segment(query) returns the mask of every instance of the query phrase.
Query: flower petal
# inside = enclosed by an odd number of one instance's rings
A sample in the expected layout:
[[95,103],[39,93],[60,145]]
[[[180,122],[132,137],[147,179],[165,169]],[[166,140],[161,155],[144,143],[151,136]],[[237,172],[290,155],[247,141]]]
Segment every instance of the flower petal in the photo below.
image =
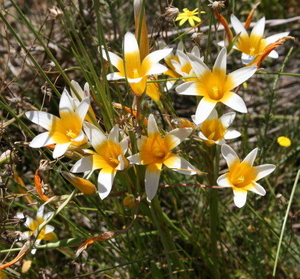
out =
[[229,145],[225,144],[221,146],[221,152],[223,156],[226,161],[229,168],[230,169],[233,164],[237,161],[241,161],[236,153]]
[[199,78],[208,71],[210,72],[210,70],[204,62],[200,59],[194,55],[189,53],[188,52],[188,57],[190,58],[193,69],[193,70],[198,78]]
[[215,63],[213,67],[215,69],[217,69],[222,70],[226,72],[227,64],[227,52],[226,48],[222,48],[217,57],[215,61]]
[[109,56],[108,58],[104,49],[102,49],[102,55],[105,60],[110,61],[111,64],[115,67],[121,72],[124,73],[124,63],[122,58],[121,58],[117,55],[112,52],[108,51],[108,56]]
[[229,129],[225,132],[224,137],[224,139],[227,140],[233,139],[237,138],[241,136],[241,133],[235,130]]
[[168,159],[164,161],[164,165],[165,165],[169,168],[177,172],[187,175],[193,175],[197,173],[197,169],[186,160],[175,154],[172,154]]
[[53,152],[53,157],[54,159],[59,157],[63,155],[64,155],[64,154],[68,149],[71,143],[72,142],[66,142],[68,143],[56,144],[56,145]]
[[255,58],[256,56],[251,55],[244,53],[242,53],[241,59],[243,64],[247,65],[248,64],[252,62]]
[[246,34],[248,37],[248,34],[246,30],[243,25],[237,17],[232,14],[231,17],[231,22],[232,26],[234,29],[236,34],[240,34],[239,33],[242,35]]
[[228,180],[228,176],[227,173],[224,174],[218,177],[217,182],[218,185],[222,187],[232,187],[232,186],[229,179]]
[[87,171],[94,170],[93,165],[93,155],[91,155],[83,158],[77,161],[71,169],[70,171],[73,173],[78,173]]
[[41,111],[29,111],[25,113],[26,117],[34,123],[39,125],[46,129],[47,130],[49,130],[54,122],[59,118],[49,113]]
[[265,17],[262,17],[255,25],[252,30],[251,35],[254,34],[258,37],[263,37],[264,33],[265,25]]
[[240,208],[244,206],[246,202],[247,196],[247,191],[239,190],[233,190],[234,194],[234,202],[236,206]]
[[281,38],[289,35],[289,32],[281,32],[283,33],[275,34],[273,35],[268,37],[265,39],[267,44],[268,45],[274,43],[278,40],[281,39]]
[[126,77],[120,72],[116,72],[108,74],[106,78],[108,79],[106,80],[116,80],[123,79]]
[[253,181],[252,184],[253,187],[248,189],[250,190],[249,191],[253,192],[261,196],[264,196],[266,193],[265,189],[259,184]]
[[243,100],[240,96],[233,92],[232,91],[230,96],[231,97],[229,97],[223,101],[222,102],[226,105],[234,110],[235,110],[242,113],[247,113],[247,108]]
[[239,69],[234,71],[228,75],[228,79],[229,77],[232,81],[234,85],[233,88],[234,88],[241,84],[245,81],[247,80],[254,75],[257,69],[257,67],[255,66],[251,66],[242,68]]
[[172,52],[172,48],[164,48],[166,49],[158,50],[157,50],[147,55],[142,62],[142,68],[145,75],[158,74],[162,73],[168,69],[164,66],[160,64],[158,64],[159,61],[167,56]]
[[199,95],[197,91],[197,83],[193,81],[189,81],[182,84],[177,87],[176,86],[176,91],[178,94],[185,95]]
[[119,127],[117,123],[111,130],[108,136],[108,139],[117,143],[119,143]]
[[115,170],[111,168],[112,169],[102,169],[99,174],[98,177],[98,189],[100,198],[103,199],[107,197],[111,191],[113,182],[116,172]]
[[258,148],[253,149],[248,155],[247,155],[243,161],[244,162],[245,162],[251,166],[253,166],[255,160],[258,152]]
[[231,112],[227,113],[221,116],[220,119],[220,120],[222,124],[225,128],[229,127],[232,123],[236,115],[236,113],[234,112]]
[[199,124],[205,121],[210,114],[212,110],[213,110],[216,105],[216,103],[210,102],[205,100],[205,98],[202,98],[197,107],[195,115],[195,123],[197,123]]
[[87,97],[82,100],[82,101],[76,109],[75,113],[79,116],[79,120],[80,119],[83,121],[86,115],[90,105],[90,99]]
[[[77,82],[74,80],[72,80],[71,83],[72,85],[76,91],[76,92],[80,97],[82,99],[78,101],[80,101],[84,99],[85,95],[85,94],[78,82]],[[70,87],[71,95],[74,99],[78,99],[78,98],[75,93],[72,89],[73,88],[71,88]],[[88,84],[87,82],[86,84]]]
[[56,143],[55,142],[51,137],[49,132],[45,132],[38,135],[34,138],[32,140],[29,145],[30,147],[34,148],[38,148],[52,144]]
[[66,89],[64,89],[60,99],[59,106],[59,113],[61,117],[61,113],[67,112],[67,113],[71,112],[75,112],[74,111],[76,107],[72,97],[71,97]]
[[103,143],[103,141],[107,140],[107,138],[103,132],[101,130],[91,123],[84,122],[84,130],[88,138],[95,150],[97,150],[97,147]]
[[276,167],[275,165],[271,164],[263,164],[265,165],[261,165],[253,167],[253,169],[257,174],[256,180],[259,180],[264,177],[268,175],[274,171]]
[[148,200],[152,200],[156,194],[158,188],[161,170],[161,164],[149,164],[146,169],[145,178],[145,187],[146,193]]
[[176,128],[168,133],[165,137],[165,140],[168,145],[168,149],[171,150],[181,143],[182,141],[188,137],[191,133],[193,129],[191,128]]
[[159,132],[155,118],[153,114],[150,114],[148,120],[148,135],[154,133],[159,133]]
[[141,164],[141,160],[139,152],[138,154],[133,155],[126,158],[130,161],[131,164],[139,164],[137,165]]
[[275,59],[277,59],[279,56],[277,52],[278,51],[273,50],[269,53],[268,57]]

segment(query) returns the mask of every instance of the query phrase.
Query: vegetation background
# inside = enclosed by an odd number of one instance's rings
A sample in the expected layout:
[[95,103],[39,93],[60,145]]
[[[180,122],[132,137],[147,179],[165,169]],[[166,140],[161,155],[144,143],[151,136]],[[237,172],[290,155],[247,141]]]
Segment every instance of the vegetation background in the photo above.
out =
[[[205,177],[187,178],[172,172],[164,172],[160,185],[179,185],[159,190],[159,205],[162,209],[159,218],[165,221],[158,227],[146,201],[140,203],[137,217],[130,229],[114,238],[93,244],[76,257],[76,250],[84,240],[107,231],[119,231],[129,226],[137,208],[126,209],[122,203],[132,178],[118,177],[112,197],[102,201],[97,197],[77,196],[51,222],[60,240],[70,240],[56,245],[42,245],[35,255],[28,254],[19,262],[5,270],[10,278],[230,278],[300,278],[299,224],[300,196],[296,176],[300,163],[299,116],[300,112],[299,61],[300,56],[299,37],[300,24],[299,19],[300,9],[296,0],[272,0],[260,2],[253,21],[265,16],[270,21],[266,28],[269,35],[288,30],[295,39],[278,48],[279,58],[265,62],[263,71],[249,80],[243,96],[250,113],[238,117],[234,124],[243,135],[240,140],[233,142],[242,158],[256,147],[260,148],[259,163],[274,163],[277,167],[276,171],[262,182],[268,193],[263,198],[252,195],[243,209],[234,208],[231,190],[218,190],[219,200],[218,234],[217,251],[212,250],[210,238],[211,223],[207,188],[182,185],[205,183]],[[10,150],[9,159],[1,161],[0,194],[0,253],[3,263],[14,258],[22,246],[22,242],[15,242],[18,232],[27,230],[21,221],[15,218],[17,212],[23,212],[30,216],[35,216],[35,203],[42,204],[33,187],[34,172],[39,166],[41,158],[51,160],[51,153],[44,149],[31,149],[26,145],[37,132],[37,127],[24,117],[25,111],[43,108],[56,115],[60,92],[65,87],[69,88],[71,79],[83,86],[86,81],[93,85],[93,107],[103,120],[102,126],[108,127],[113,122],[121,121],[117,110],[109,106],[113,101],[131,107],[132,97],[117,86],[108,84],[104,77],[110,70],[99,54],[98,47],[107,43],[110,48],[121,53],[124,34],[128,31],[134,32],[133,1],[81,1],[0,1],[0,154]],[[223,32],[213,30],[219,25],[206,1],[178,1],[174,0],[172,4],[182,10],[183,8],[204,10],[207,14],[200,14],[204,22],[199,28],[204,30],[200,42],[201,51],[207,55],[207,64],[212,65],[218,52],[217,42],[223,38]],[[177,23],[169,23],[164,20],[165,9],[170,3],[161,0],[145,1],[147,21],[150,35],[162,37],[169,46],[176,48],[178,32],[182,32]],[[45,172],[43,178],[56,196],[69,195],[74,187],[62,179],[60,172],[61,168],[72,166],[68,158],[54,164],[53,171]],[[181,97],[170,91],[170,98],[174,113],[179,117],[188,117],[195,112],[196,100],[192,97]],[[253,7],[254,1],[239,1],[229,0],[221,14],[228,19],[232,12],[243,21]],[[201,170],[207,170],[203,151],[194,151],[193,162]],[[161,240],[164,229],[177,251],[165,253]],[[288,136],[293,144],[287,148],[279,146],[275,140],[280,136]],[[240,58],[238,53],[232,53],[227,67],[236,68]],[[181,37],[187,49],[191,49],[192,43],[189,33]],[[54,4],[63,14],[55,16],[48,11]],[[148,111],[158,111],[156,105],[148,100]],[[50,203],[47,210],[55,210],[60,204]],[[279,240],[284,220],[286,224],[282,241]],[[26,197],[30,197],[34,203],[30,206]],[[221,161],[221,170],[227,166]],[[281,247],[277,258],[278,243]],[[296,189],[292,200],[292,189]]]

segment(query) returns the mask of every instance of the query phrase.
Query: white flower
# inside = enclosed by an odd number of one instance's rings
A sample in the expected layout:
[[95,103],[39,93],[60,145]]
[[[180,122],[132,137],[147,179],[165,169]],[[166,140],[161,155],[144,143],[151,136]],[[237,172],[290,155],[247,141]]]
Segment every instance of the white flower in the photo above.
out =
[[256,148],[250,152],[242,162],[241,162],[239,158],[233,149],[229,145],[224,144],[221,148],[222,154],[226,161],[229,169],[229,172],[222,175],[217,179],[217,184],[222,187],[232,187],[234,194],[234,202],[236,206],[240,208],[244,206],[246,202],[247,195],[247,191],[251,191],[259,195],[264,196],[266,193],[265,189],[259,184],[255,181],[257,181],[273,172],[276,167],[271,164],[267,164],[256,166],[252,166],[257,156],[258,148]]

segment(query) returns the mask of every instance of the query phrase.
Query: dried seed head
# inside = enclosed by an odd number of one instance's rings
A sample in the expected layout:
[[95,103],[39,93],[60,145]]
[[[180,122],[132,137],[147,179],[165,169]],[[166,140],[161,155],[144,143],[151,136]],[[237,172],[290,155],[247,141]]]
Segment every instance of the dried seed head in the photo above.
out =
[[214,10],[218,12],[220,12],[224,7],[225,9],[225,1],[215,1],[209,0],[210,4],[207,6],[209,6]]
[[175,18],[176,18],[179,13],[179,9],[176,7],[172,6],[168,6],[167,8],[166,6],[166,11],[164,15],[162,16],[169,22],[173,22]]
[[53,20],[60,19],[62,17],[63,13],[61,9],[56,6],[52,6],[52,7],[48,9],[49,14],[48,15],[48,20]]

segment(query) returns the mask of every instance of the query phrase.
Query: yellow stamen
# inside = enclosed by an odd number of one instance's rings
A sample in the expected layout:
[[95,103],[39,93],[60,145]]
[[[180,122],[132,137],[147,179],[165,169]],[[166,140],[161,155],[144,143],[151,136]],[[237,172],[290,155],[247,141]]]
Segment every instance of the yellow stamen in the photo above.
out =
[[73,139],[77,137],[77,135],[71,130],[73,129],[70,129],[66,131],[66,135],[70,138]]

